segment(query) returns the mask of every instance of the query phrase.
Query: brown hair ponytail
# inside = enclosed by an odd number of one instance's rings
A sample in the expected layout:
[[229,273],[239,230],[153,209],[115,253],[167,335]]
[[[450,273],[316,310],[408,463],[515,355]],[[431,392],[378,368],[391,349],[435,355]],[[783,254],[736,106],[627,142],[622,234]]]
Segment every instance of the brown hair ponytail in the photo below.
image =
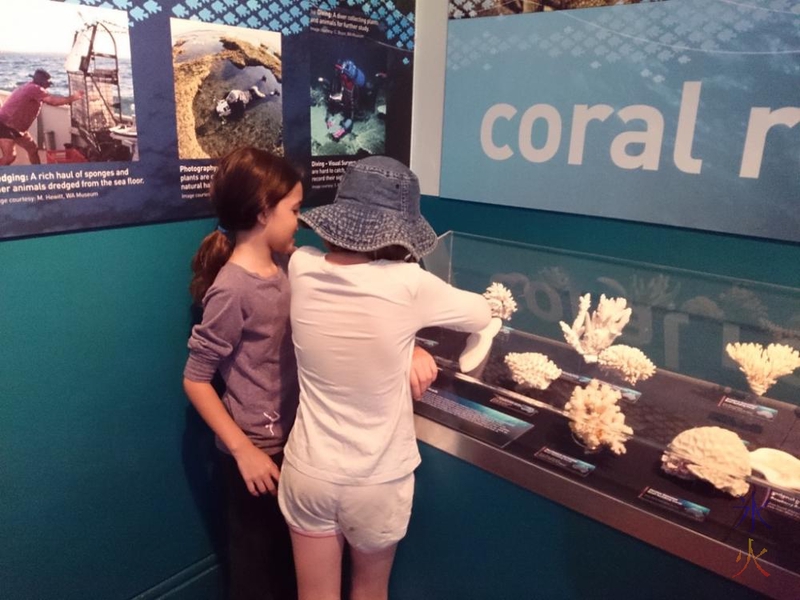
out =
[[190,292],[193,299],[196,303],[200,303],[222,267],[230,257],[234,246],[229,236],[216,229],[204,238],[191,263],[193,275],[190,285]]

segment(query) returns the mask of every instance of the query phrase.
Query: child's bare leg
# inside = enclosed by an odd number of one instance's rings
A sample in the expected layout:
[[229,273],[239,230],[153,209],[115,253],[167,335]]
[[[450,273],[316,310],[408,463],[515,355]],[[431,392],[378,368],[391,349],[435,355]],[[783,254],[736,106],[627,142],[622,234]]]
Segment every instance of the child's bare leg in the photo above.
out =
[[298,588],[298,600],[340,600],[342,556],[344,544],[344,537],[340,534],[323,537],[316,537],[301,535],[291,530],[291,536]]
[[397,545],[395,544],[379,551],[368,553],[362,552],[350,546],[353,573],[350,600],[387,600],[389,579]]

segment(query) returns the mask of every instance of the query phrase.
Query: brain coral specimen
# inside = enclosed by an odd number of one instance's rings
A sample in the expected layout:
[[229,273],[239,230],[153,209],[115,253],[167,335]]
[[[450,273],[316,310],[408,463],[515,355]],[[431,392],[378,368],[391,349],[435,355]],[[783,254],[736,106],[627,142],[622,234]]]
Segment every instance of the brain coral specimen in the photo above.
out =
[[744,479],[751,474],[750,456],[744,443],[734,432],[718,427],[699,427],[683,431],[673,439],[662,456],[662,469],[671,474],[684,479],[699,478],[709,482],[717,488],[734,496],[744,496],[749,489],[749,483]]

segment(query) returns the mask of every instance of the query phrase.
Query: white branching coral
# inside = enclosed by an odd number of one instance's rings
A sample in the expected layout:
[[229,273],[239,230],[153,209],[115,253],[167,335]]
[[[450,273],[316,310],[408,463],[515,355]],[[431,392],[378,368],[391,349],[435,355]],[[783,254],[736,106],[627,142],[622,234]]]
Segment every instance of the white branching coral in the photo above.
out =
[[781,344],[769,344],[765,349],[761,344],[755,343],[729,343],[726,347],[727,354],[738,364],[740,369],[745,375],[752,391],[761,397],[780,377],[790,374],[800,366],[800,352],[787,345]]
[[532,352],[526,353],[510,353],[505,356],[504,360],[510,371],[513,380],[520,385],[543,390],[547,388],[551,382],[559,378],[563,371],[544,354]]
[[587,293],[580,297],[578,313],[571,327],[562,321],[560,325],[566,341],[582,355],[587,363],[597,362],[599,353],[611,345],[615,339],[619,336],[631,317],[631,308],[627,308],[627,301],[623,298],[609,298],[602,294],[597,308],[590,316],[591,295]]
[[623,379],[631,385],[635,385],[638,381],[650,378],[656,372],[656,367],[641,350],[630,346],[619,344],[607,348],[598,355],[598,362],[602,368],[618,373]]
[[739,436],[733,432],[719,427],[699,427],[684,431],[674,438],[662,456],[662,470],[683,479],[699,478],[709,482],[718,489],[737,497],[745,496],[749,489],[749,484],[745,478],[751,474],[750,454]]
[[624,443],[633,433],[632,428],[625,424],[625,418],[617,404],[621,397],[621,392],[593,378],[584,389],[577,385],[565,407],[565,411],[570,421],[571,430],[589,450],[595,450],[602,446],[607,446],[616,454],[623,454],[626,450]]
[[510,290],[500,283],[495,282],[489,286],[483,295],[487,300],[491,309],[492,316],[505,320],[510,319],[512,315],[517,309],[517,304]]

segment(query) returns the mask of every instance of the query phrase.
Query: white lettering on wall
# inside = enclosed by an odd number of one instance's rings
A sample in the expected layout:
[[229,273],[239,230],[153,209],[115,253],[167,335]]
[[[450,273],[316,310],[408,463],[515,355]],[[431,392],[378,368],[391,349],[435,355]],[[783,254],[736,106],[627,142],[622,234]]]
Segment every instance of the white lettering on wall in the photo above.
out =
[[501,146],[496,146],[493,140],[492,133],[494,124],[497,119],[502,118],[509,120],[515,116],[517,112],[516,108],[508,104],[499,103],[494,105],[487,110],[482,120],[480,135],[481,145],[484,152],[488,157],[494,160],[504,160],[509,158],[514,154],[508,144]]
[[768,131],[777,124],[792,128],[800,123],[800,108],[792,107],[785,107],[774,111],[766,107],[755,107],[751,109],[739,176],[745,178],[755,178],[759,177]]
[[[527,109],[523,115],[519,126],[519,149],[523,156],[530,162],[539,163],[548,161],[555,155],[560,145],[562,124],[560,114],[553,106],[546,104],[536,104]],[[547,136],[545,144],[540,148],[534,147],[532,143],[532,132],[534,124],[539,118],[547,122]]]
[[[516,154],[513,146],[498,138],[495,125],[499,119],[506,120],[517,133],[517,148],[524,159],[532,163],[543,163],[552,159],[559,150],[562,136],[562,116],[554,106],[542,103],[532,105],[524,111],[518,123],[513,124],[519,110],[511,104],[497,103],[488,108],[483,117],[480,128],[481,147],[486,156],[493,160],[507,160]],[[617,167],[629,170],[655,171],[659,169],[665,130],[664,116],[657,108],[641,103],[621,108],[615,113],[624,124],[638,119],[644,122],[644,129],[618,132],[611,142],[609,152],[612,161]],[[753,107],[750,113],[739,175],[743,178],[759,178],[768,132],[778,125],[792,128],[800,124],[800,107],[785,107],[774,110],[767,107]],[[702,81],[686,81],[683,85],[675,132],[675,141],[672,158],[676,169],[688,174],[701,174],[703,159],[692,155],[701,95]],[[606,122],[616,111],[607,104],[577,104],[573,107],[567,159],[567,165],[583,165],[589,125],[592,121]],[[537,123],[546,128],[544,143],[539,146],[534,145],[533,134]]]
[[[612,142],[610,149],[610,155],[614,163],[621,168],[630,169],[657,170],[659,165],[660,154],[664,128],[664,119],[660,112],[651,106],[643,105],[633,105],[621,109],[618,114],[625,124],[635,119],[644,121],[648,127],[643,131],[624,132],[616,136]],[[625,149],[632,144],[643,144],[643,150],[638,154],[629,154]]]
[[682,100],[679,114],[673,158],[675,164],[682,172],[697,174],[701,173],[702,160],[691,156],[702,82],[685,82],[683,87]]
[[581,165],[583,162],[583,157],[585,145],[586,129],[589,122],[593,120],[604,121],[615,112],[611,106],[604,104],[600,104],[589,107],[583,104],[574,106],[568,161],[568,164],[575,165]]

